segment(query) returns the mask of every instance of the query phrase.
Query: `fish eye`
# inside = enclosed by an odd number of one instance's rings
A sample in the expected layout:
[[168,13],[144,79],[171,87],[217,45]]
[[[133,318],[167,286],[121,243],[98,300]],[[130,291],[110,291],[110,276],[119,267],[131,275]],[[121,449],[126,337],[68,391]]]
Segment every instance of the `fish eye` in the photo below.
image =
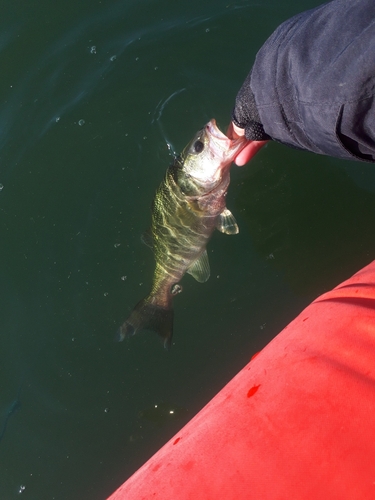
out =
[[204,147],[204,145],[202,141],[198,140],[194,142],[193,148],[196,153],[199,153],[203,151]]

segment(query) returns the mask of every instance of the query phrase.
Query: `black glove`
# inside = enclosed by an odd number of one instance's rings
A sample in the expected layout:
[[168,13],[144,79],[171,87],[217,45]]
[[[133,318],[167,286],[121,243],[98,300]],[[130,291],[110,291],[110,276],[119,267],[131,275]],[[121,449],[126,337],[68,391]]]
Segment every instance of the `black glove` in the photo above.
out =
[[232,113],[232,121],[239,127],[245,129],[245,135],[248,140],[257,141],[268,140],[272,138],[265,132],[259,116],[258,110],[255,101],[254,95],[251,89],[250,83],[251,77],[251,72],[247,77],[236,97],[236,103]]

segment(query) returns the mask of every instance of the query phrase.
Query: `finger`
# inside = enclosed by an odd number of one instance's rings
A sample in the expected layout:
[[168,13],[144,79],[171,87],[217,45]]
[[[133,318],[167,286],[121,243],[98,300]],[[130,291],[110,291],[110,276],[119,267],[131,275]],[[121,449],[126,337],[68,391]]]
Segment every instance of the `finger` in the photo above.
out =
[[250,141],[240,152],[234,160],[237,166],[242,166],[249,162],[252,158],[268,141]]
[[237,126],[232,122],[229,125],[227,132],[227,134],[228,138],[232,139],[236,139],[240,137],[243,137],[245,133],[245,130]]

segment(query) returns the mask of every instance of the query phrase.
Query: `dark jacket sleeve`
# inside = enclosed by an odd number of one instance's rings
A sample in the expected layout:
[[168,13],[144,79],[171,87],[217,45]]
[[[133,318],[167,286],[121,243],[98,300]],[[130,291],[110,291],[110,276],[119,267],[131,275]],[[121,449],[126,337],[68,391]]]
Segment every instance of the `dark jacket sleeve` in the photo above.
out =
[[265,134],[278,141],[291,146],[331,156],[375,162],[375,0],[336,0],[298,15],[279,26],[259,51],[251,72],[245,81],[237,97],[233,116],[235,121],[246,129],[244,110],[249,109],[255,104],[258,114],[255,121],[259,119]]

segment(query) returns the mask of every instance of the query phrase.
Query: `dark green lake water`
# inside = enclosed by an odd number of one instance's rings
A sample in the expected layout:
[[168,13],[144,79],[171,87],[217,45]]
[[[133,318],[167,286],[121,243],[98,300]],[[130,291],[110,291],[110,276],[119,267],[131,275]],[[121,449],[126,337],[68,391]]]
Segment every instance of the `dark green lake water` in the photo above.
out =
[[374,258],[375,186],[374,166],[328,159],[270,143],[246,168],[233,167],[228,203],[240,226],[239,236],[214,235],[208,247],[212,278],[204,285],[187,276],[183,279],[184,292],[175,299],[175,329],[173,348],[166,353],[156,335],[147,331],[119,345],[113,341],[116,330],[137,301],[147,293],[153,270],[153,256],[139,239],[149,223],[151,198],[171,159],[167,143],[178,153],[204,123],[214,116],[225,131],[235,97],[262,42],[285,18],[321,3],[313,0],[212,1],[38,1],[17,0],[1,3],[0,34],[0,229],[0,434],[0,499],[71,500],[81,498],[104,499],[185,423],[313,298],[346,278]]

